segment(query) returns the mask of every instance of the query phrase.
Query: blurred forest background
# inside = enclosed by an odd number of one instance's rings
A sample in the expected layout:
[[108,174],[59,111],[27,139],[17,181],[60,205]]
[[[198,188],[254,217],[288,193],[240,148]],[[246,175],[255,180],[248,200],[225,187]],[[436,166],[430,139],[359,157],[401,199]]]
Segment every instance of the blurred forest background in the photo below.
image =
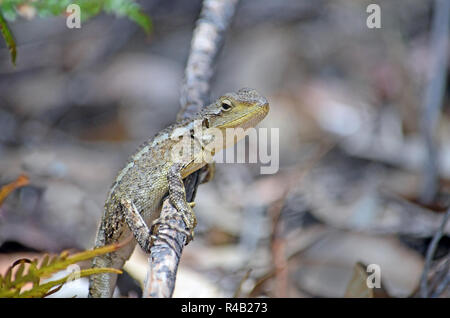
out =
[[[212,88],[211,99],[243,87],[253,87],[269,99],[271,110],[259,127],[279,128],[280,171],[273,175],[260,175],[259,164],[218,164],[215,180],[199,187],[195,207],[198,220],[195,240],[184,249],[174,297],[229,297],[233,296],[304,297],[340,297],[359,294],[349,286],[365,275],[356,264],[379,264],[384,292],[393,297],[411,296],[417,292],[424,267],[426,251],[449,206],[450,170],[450,120],[448,83],[437,123],[433,126],[437,148],[439,191],[427,202],[421,201],[429,157],[423,136],[424,98],[435,53],[431,39],[434,0],[376,0],[381,8],[381,29],[368,29],[366,7],[375,1],[329,0],[242,0],[239,5],[219,57]],[[10,194],[0,207],[0,274],[19,257],[38,257],[45,252],[57,253],[65,249],[82,250],[92,248],[107,192],[116,174],[137,146],[174,121],[179,108],[180,88],[193,29],[201,7],[200,0],[139,1],[154,25],[149,36],[130,19],[101,14],[82,24],[81,29],[67,29],[65,16],[27,19],[27,14],[9,24],[17,41],[18,56],[15,68],[11,63],[8,50],[2,41],[0,49],[0,185],[8,184],[24,173],[31,182]],[[433,258],[429,274],[436,289],[435,296],[448,297],[450,228],[447,223]],[[144,279],[147,267],[147,257],[137,248],[119,282],[120,296],[140,296],[139,285],[130,278]],[[79,280],[52,296],[58,297],[87,296],[87,280]],[[448,62],[438,70],[448,75]]]

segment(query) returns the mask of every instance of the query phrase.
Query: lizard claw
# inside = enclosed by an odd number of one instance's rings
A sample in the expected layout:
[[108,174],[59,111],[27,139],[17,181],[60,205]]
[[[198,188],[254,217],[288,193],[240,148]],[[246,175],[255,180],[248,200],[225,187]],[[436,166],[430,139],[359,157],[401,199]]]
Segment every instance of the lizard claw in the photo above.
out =
[[[157,219],[152,222],[151,227],[151,232],[155,234],[155,227],[158,226],[165,225],[170,228],[182,233],[186,236],[186,245],[194,239],[194,229],[197,222],[192,210],[188,211],[190,212],[182,213],[178,212],[171,215],[166,215]],[[170,222],[170,220],[174,220],[175,215],[177,215],[182,218],[184,223],[186,224],[187,229],[184,228],[173,222]],[[153,242],[158,236],[152,235]]]

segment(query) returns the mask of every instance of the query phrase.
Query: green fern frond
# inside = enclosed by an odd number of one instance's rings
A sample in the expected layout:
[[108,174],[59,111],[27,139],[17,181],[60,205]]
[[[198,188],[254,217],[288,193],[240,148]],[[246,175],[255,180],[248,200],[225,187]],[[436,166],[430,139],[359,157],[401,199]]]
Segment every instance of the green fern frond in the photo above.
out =
[[[97,256],[115,251],[124,245],[118,244],[113,244],[107,246],[70,255],[67,251],[63,251],[60,255],[51,256],[45,255],[40,262],[37,258],[32,260],[26,259],[20,259],[16,261],[9,267],[4,275],[0,275],[0,298],[11,297],[29,298],[30,297],[44,297],[56,291],[49,291],[55,287],[59,288],[66,283],[68,278],[74,273],[72,273],[63,278],[42,284],[40,283],[41,279],[47,278],[55,273],[65,269],[70,265],[83,261],[91,259]],[[76,278],[86,277],[94,274],[107,273],[112,273],[121,274],[121,271],[113,268],[92,268],[82,270],[77,273]],[[25,291],[21,289],[27,284],[31,284],[32,288]],[[17,267],[17,268],[13,277],[13,270]]]

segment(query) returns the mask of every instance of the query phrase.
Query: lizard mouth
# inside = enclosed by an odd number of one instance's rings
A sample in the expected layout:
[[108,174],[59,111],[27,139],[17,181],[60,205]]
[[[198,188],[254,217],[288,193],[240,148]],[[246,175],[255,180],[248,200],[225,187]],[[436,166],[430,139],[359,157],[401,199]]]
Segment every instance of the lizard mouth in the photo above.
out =
[[261,121],[265,118],[269,111],[269,105],[270,104],[266,103],[262,105],[257,107],[253,110],[242,116],[235,119],[227,124],[225,128],[233,128],[240,127],[244,129],[251,128],[249,127],[254,127]]

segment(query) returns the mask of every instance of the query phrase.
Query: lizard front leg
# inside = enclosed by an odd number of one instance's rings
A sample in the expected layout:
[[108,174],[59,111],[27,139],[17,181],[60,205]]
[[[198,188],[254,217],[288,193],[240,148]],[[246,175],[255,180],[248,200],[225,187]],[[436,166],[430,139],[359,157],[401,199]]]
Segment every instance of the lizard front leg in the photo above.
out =
[[[167,219],[160,218],[154,221],[152,225],[153,226],[160,224],[165,224],[187,235],[187,244],[193,239],[194,235],[194,229],[197,224],[196,218],[192,208],[195,204],[194,202],[187,202],[185,189],[181,174],[181,172],[184,166],[181,164],[175,164],[170,167],[167,177],[169,192],[169,199],[171,203],[175,208],[185,223],[189,231],[187,231],[174,225],[169,223]],[[169,220],[172,216],[168,216]]]
[[181,175],[182,166],[175,163],[169,170],[167,178],[169,189],[169,197],[170,201],[182,218],[189,230],[187,231],[174,225],[169,223],[168,220],[173,216],[168,216],[168,219],[159,218],[152,223],[152,229],[149,228],[135,206],[130,200],[126,199],[121,200],[122,211],[126,222],[140,246],[146,253],[150,253],[151,240],[155,238],[151,233],[155,225],[161,224],[165,224],[185,234],[188,238],[188,242],[193,239],[193,230],[197,223],[195,215],[192,209],[194,202],[190,203],[186,201],[186,195],[184,186]]
[[140,246],[146,253],[150,253],[150,247],[152,236],[150,230],[139,212],[133,202],[127,199],[122,199],[121,201],[122,211],[126,222],[133,234],[136,240]]
[[[121,204],[124,217],[126,222],[133,234],[136,240],[142,249],[142,250],[149,254],[152,241],[157,237],[151,234],[153,232],[147,225],[139,212],[134,204],[130,200],[126,199],[122,199]],[[168,224],[169,227],[174,228],[179,231],[185,234],[189,237],[191,233],[183,229],[181,229],[172,224],[165,222],[168,220],[159,220],[159,219],[154,222],[161,224],[161,223]],[[192,202],[187,204],[193,206]]]

